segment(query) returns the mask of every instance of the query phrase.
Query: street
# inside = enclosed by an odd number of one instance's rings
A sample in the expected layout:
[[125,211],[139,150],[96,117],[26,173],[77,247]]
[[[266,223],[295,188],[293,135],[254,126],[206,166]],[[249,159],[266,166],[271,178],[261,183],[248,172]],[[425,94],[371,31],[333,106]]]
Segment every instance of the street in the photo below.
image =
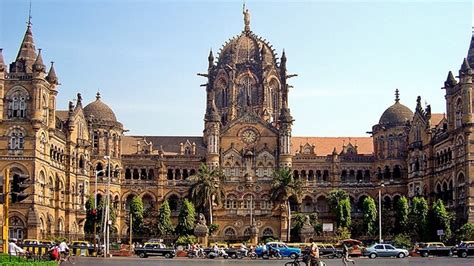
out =
[[[289,260],[265,260],[259,259],[255,260],[245,259],[238,260],[228,259],[194,259],[182,258],[166,259],[159,257],[151,257],[142,259],[135,257],[117,257],[108,259],[87,257],[81,257],[76,260],[76,265],[82,266],[101,265],[111,265],[115,266],[128,265],[173,265],[177,266],[194,265],[204,265],[208,266],[213,265],[265,265],[272,264],[276,266],[279,265],[283,265]],[[377,259],[359,258],[355,258],[355,265],[382,265],[387,266],[394,265],[425,265],[434,266],[457,265],[468,265],[470,266],[474,264],[474,257],[466,258],[466,259],[455,257],[434,257],[424,258],[418,257],[414,258],[409,258],[400,259],[396,258],[375,258]],[[326,259],[325,262],[329,266],[343,265],[340,259]]]

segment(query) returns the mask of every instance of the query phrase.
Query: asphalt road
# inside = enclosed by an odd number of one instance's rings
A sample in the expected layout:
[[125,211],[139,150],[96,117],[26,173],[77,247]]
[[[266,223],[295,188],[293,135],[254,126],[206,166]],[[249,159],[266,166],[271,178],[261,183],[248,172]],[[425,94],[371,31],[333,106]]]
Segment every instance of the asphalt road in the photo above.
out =
[[[238,260],[228,259],[195,259],[181,258],[167,259],[156,257],[151,257],[142,259],[135,257],[116,257],[107,259],[101,258],[80,257],[76,261],[76,265],[82,266],[103,265],[123,266],[140,265],[171,265],[176,266],[199,265],[204,265],[208,266],[217,265],[267,265],[271,264],[275,266],[279,265],[283,265],[289,260],[265,260],[259,259],[255,260],[245,259]],[[406,265],[427,265],[431,266],[462,265],[474,266],[474,257],[466,258],[466,259],[455,257],[435,257],[423,258],[419,257],[411,258],[412,257],[403,259],[393,258],[375,258],[377,259],[359,258],[355,258],[355,265],[381,265],[385,266]],[[341,260],[337,259],[326,259],[325,261],[328,266],[343,265]]]

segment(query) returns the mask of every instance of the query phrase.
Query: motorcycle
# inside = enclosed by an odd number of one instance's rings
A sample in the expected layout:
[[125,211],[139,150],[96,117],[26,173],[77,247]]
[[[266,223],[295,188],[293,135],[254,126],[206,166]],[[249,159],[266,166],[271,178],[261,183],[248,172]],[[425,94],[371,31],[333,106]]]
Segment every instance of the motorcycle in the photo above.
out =
[[278,249],[275,249],[273,248],[269,250],[266,253],[262,254],[262,258],[265,259],[269,259],[274,258],[279,259],[283,259],[283,257]]
[[201,250],[189,250],[187,253],[188,258],[206,258],[206,254]]

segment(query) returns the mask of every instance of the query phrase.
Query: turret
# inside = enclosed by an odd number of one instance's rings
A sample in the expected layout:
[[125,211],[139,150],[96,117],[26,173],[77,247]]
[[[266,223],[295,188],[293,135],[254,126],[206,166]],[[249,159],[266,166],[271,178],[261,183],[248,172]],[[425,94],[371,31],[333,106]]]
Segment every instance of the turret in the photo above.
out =
[[281,110],[279,118],[280,127],[279,128],[279,147],[280,151],[279,166],[281,167],[285,167],[292,168],[292,158],[291,151],[292,144],[291,146],[292,127],[293,119],[290,113],[290,109],[284,106]]
[[463,63],[459,72],[460,84],[459,82],[460,87],[460,91],[462,99],[462,124],[466,124],[471,122],[472,120],[472,80],[473,72],[466,57],[464,58]]
[[219,166],[220,139],[220,126],[221,122],[220,119],[220,115],[215,104],[214,98],[212,96],[211,105],[207,111],[205,117],[205,136],[207,144],[207,156],[206,161],[209,167],[214,168],[220,167]]
[[38,54],[34,63],[32,66],[35,79],[36,78],[43,78],[45,73],[46,73],[46,67],[43,62],[42,55],[41,50],[42,52],[42,49],[38,49]]
[[50,68],[46,77],[46,79],[50,84],[55,85],[51,88],[55,88],[59,84],[57,76],[55,72],[54,66],[54,62],[52,60]]

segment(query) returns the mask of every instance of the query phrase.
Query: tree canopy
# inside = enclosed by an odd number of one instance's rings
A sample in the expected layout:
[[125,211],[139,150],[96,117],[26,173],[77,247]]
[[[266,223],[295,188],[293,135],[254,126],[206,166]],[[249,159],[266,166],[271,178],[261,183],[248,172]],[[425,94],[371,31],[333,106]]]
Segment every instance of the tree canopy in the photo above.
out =
[[180,209],[178,219],[178,223],[176,228],[176,232],[181,236],[188,235],[192,235],[195,224],[195,220],[196,214],[194,206],[188,199],[184,199]]
[[370,197],[366,197],[363,201],[363,221],[364,229],[368,235],[373,235],[375,231],[376,227],[377,215],[377,210],[375,202],[373,198],[369,196]]

